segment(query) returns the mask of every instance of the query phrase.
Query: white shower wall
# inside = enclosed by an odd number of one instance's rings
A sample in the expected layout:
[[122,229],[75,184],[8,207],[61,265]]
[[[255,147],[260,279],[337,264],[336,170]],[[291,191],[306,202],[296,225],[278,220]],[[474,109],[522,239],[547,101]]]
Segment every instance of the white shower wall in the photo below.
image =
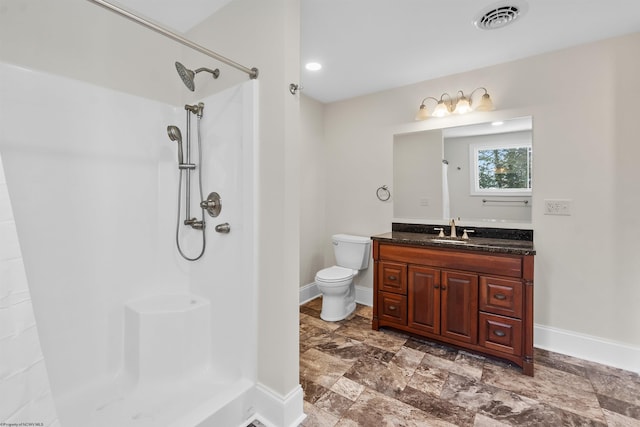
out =
[[[175,248],[175,225],[177,205],[177,145],[167,137],[166,125],[178,125],[186,139],[185,109],[88,84],[7,64],[0,64],[0,147],[12,199],[39,333],[55,399],[114,378],[122,367],[124,302],[153,294],[193,292],[212,301],[213,367],[228,376],[255,377],[255,304],[253,282],[253,221],[250,210],[253,194],[252,159],[253,135],[242,125],[254,121],[253,101],[256,83],[249,82],[204,99],[203,138],[204,192],[217,191],[222,196],[223,210],[219,218],[207,218],[207,253],[196,264],[181,260]],[[196,235],[184,239],[186,252],[198,253],[200,241]],[[232,231],[227,235],[215,233],[214,225],[229,221]],[[192,214],[199,216],[198,198],[193,191]],[[196,145],[195,118],[191,141]],[[197,188],[196,173],[191,186]]]
[[40,423],[45,426],[59,426],[48,380],[47,372],[38,337],[32,305],[19,244],[18,237],[3,168],[3,163],[0,155],[0,344],[0,422],[16,423],[27,420]]
[[[212,190],[221,195],[222,209],[219,217],[213,218],[206,215],[207,227],[207,248],[202,262],[190,263],[190,291],[207,298],[212,302],[213,369],[233,376],[255,379],[257,331],[257,294],[255,273],[254,210],[255,133],[257,117],[257,81],[253,80],[225,90],[202,100],[205,106],[201,127],[203,144],[203,190],[205,199]],[[231,230],[229,234],[215,233],[214,226],[225,222],[230,224]],[[168,243],[161,243],[163,248],[169,247]]]
[[120,366],[122,350],[122,308],[124,301],[154,292],[185,290],[188,283],[170,263],[157,263],[157,166],[163,143],[168,151],[172,147],[162,126],[175,114],[169,106],[64,78],[6,65],[2,67],[2,151],[9,189],[12,199],[44,354],[50,369],[51,386],[56,397],[117,372]]

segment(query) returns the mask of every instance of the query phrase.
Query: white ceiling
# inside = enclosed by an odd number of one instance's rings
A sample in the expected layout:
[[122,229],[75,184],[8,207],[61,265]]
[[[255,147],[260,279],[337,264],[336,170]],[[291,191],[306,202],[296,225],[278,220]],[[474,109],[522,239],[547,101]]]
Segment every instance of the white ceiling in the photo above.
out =
[[[322,102],[331,102],[457,73],[624,34],[640,31],[640,0],[361,0],[301,0],[301,85],[305,94]],[[174,29],[184,32],[196,25],[230,0],[120,0],[122,4]],[[489,31],[477,29],[471,22],[490,5],[523,4],[529,10],[507,27]],[[304,70],[304,63],[314,60],[323,64],[322,70],[315,72]],[[206,46],[215,51],[216,45]]]
[[105,0],[108,2],[116,5],[133,12],[142,17],[150,19],[160,24],[164,27],[175,32],[181,33],[185,33],[213,14],[219,9],[233,0]]

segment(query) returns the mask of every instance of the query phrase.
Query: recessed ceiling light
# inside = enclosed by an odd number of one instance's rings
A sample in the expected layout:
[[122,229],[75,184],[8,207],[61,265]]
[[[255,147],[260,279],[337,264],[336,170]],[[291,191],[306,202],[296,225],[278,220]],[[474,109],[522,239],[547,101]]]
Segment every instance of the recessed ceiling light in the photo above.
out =
[[310,62],[305,65],[305,68],[310,71],[317,71],[321,69],[322,67],[323,66],[319,63],[315,62]]
[[490,124],[493,126],[500,126],[504,124],[504,122],[502,121],[495,121]]

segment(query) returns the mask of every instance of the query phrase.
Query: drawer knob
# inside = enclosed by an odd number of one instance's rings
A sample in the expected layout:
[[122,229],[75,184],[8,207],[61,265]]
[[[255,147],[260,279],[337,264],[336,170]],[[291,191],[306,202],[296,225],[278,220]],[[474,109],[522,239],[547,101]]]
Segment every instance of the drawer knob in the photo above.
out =
[[494,332],[494,336],[495,335],[499,337],[503,337],[507,334],[503,331],[499,330],[495,330]]
[[506,300],[506,296],[504,294],[498,293],[497,295],[496,293],[494,297],[499,300]]
[[388,279],[392,281],[398,280],[397,279],[397,277],[395,276],[389,276]]
[[391,306],[388,307],[390,311],[394,311],[396,310],[396,306],[391,305]]

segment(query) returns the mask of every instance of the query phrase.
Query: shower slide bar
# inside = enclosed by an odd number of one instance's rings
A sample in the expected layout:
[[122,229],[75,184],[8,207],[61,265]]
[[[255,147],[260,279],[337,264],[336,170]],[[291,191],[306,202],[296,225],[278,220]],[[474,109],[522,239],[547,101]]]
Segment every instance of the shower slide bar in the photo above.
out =
[[93,3],[140,24],[169,38],[210,57],[248,74],[250,79],[257,79],[259,72],[257,68],[248,68],[191,41],[180,35],[166,29],[156,24],[142,18],[124,9],[103,0],[87,0]]

